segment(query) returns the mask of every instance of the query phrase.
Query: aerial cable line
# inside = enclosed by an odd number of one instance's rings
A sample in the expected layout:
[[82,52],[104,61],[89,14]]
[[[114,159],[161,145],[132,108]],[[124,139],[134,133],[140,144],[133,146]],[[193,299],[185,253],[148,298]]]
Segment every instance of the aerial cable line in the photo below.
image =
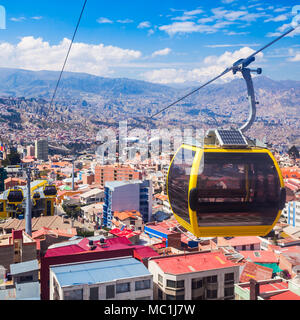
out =
[[62,76],[66,65],[73,45],[74,40],[76,35],[82,18],[87,2],[87,0],[85,0],[79,17],[74,33],[68,50],[63,66],[61,71],[52,97],[49,108],[47,114],[47,118],[49,115],[49,113],[52,108],[53,104]]
[[215,81],[231,71],[233,71],[234,74],[239,70],[240,66],[245,67],[255,60],[256,55],[275,43],[296,29],[298,26],[294,27],[293,27],[289,30],[272,41],[246,58],[245,59],[241,59],[235,62],[232,66],[225,69],[222,73],[206,83],[195,89],[191,92],[167,106],[166,107],[150,116],[149,119],[153,119],[154,117],[167,110],[176,104],[180,102],[198,91]]

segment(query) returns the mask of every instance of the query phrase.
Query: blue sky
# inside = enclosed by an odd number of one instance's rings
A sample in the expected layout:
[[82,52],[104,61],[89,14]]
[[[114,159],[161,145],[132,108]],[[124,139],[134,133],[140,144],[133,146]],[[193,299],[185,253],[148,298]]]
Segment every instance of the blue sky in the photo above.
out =
[[[66,68],[67,71],[84,72],[109,77],[126,77],[167,84],[188,84],[205,81],[221,72],[233,62],[250,54],[261,46],[273,40],[275,36],[287,30],[293,18],[292,7],[300,4],[299,0],[271,1],[267,2],[258,0],[241,1],[235,0],[212,1],[180,0],[153,0],[149,1],[125,0],[106,1],[96,0],[89,0]],[[60,70],[84,0],[0,0],[0,4],[6,8],[6,29],[0,31],[0,67],[10,67],[37,70]],[[263,68],[264,75],[277,79],[289,79],[300,80],[300,28],[291,36],[285,38],[258,56],[257,65]],[[222,80],[225,81],[232,79],[232,74]]]

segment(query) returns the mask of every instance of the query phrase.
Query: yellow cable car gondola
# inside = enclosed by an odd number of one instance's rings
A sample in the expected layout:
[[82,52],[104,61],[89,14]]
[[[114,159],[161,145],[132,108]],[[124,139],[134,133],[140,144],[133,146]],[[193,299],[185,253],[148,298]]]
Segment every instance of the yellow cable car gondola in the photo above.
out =
[[57,193],[57,189],[55,185],[51,185],[47,184],[49,185],[45,185],[43,189],[44,194],[47,198],[51,198],[56,197]]
[[[283,179],[278,165],[273,155],[268,149],[249,145],[240,131],[232,130],[216,130],[214,135],[212,131],[205,140],[215,144],[201,145],[196,142],[183,144],[174,156],[169,169],[167,181],[167,191],[170,205],[177,221],[186,229],[197,237],[224,236],[236,236],[257,235],[264,236],[270,232],[279,218],[285,203],[285,191]],[[234,135],[239,143],[224,144],[219,135]],[[243,144],[239,142],[243,138]]]
[[22,203],[24,199],[24,197],[23,190],[19,188],[14,188],[16,189],[10,189],[7,196],[7,200],[9,204],[18,205]]

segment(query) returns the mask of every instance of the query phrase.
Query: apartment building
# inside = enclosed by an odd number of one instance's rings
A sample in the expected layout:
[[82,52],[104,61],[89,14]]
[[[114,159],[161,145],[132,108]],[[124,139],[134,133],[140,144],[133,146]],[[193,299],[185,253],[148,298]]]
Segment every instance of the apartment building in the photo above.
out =
[[143,263],[131,257],[124,257],[115,259],[101,260],[82,263],[69,264],[58,266],[54,266],[50,268],[50,300],[153,300],[153,290],[152,275],[146,268]]
[[224,254],[220,252],[198,252],[192,253],[160,257],[154,257],[148,261],[148,270],[153,274],[154,299],[163,300],[229,300],[234,299],[234,284],[239,282],[239,266],[228,260]]
[[137,180],[141,179],[141,172],[138,171],[128,166],[114,166],[110,165],[106,166],[96,165],[95,168],[95,173],[94,178],[95,184],[100,185],[104,187],[106,182],[109,181],[126,181]]
[[28,261],[36,259],[37,255],[36,243],[31,237],[21,230],[16,231],[13,229],[12,234],[8,234],[0,236],[0,264],[3,265],[6,270],[9,270],[11,264],[19,263]]
[[300,201],[291,201],[286,203],[285,207],[282,212],[282,217],[284,217],[286,219],[287,223],[295,227],[300,227]]
[[48,145],[48,141],[46,140],[36,140],[35,143],[35,157],[39,160],[48,161],[48,152],[49,148]]
[[152,212],[152,182],[148,180],[144,181],[136,180],[138,181],[115,181],[107,182],[105,186],[105,198],[103,208],[103,225],[110,228],[112,227],[112,221],[115,210],[119,212],[126,211],[132,211],[134,210],[140,212],[142,218],[145,223],[151,220]]

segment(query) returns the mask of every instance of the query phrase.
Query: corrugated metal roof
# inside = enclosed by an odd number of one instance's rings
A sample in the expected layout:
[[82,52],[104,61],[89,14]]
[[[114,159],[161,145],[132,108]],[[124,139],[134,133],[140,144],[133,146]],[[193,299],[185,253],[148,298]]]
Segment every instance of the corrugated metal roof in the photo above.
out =
[[24,262],[16,264],[11,264],[10,267],[11,275],[15,275],[17,274],[24,273],[36,270],[39,270],[38,260],[32,260],[30,261]]
[[74,286],[76,285],[89,284],[89,285],[98,283],[114,281],[120,279],[125,279],[134,277],[147,276],[151,275],[147,268],[140,262],[133,258],[124,258],[122,259],[115,259],[86,263],[53,267],[50,268],[55,275],[61,287]]

